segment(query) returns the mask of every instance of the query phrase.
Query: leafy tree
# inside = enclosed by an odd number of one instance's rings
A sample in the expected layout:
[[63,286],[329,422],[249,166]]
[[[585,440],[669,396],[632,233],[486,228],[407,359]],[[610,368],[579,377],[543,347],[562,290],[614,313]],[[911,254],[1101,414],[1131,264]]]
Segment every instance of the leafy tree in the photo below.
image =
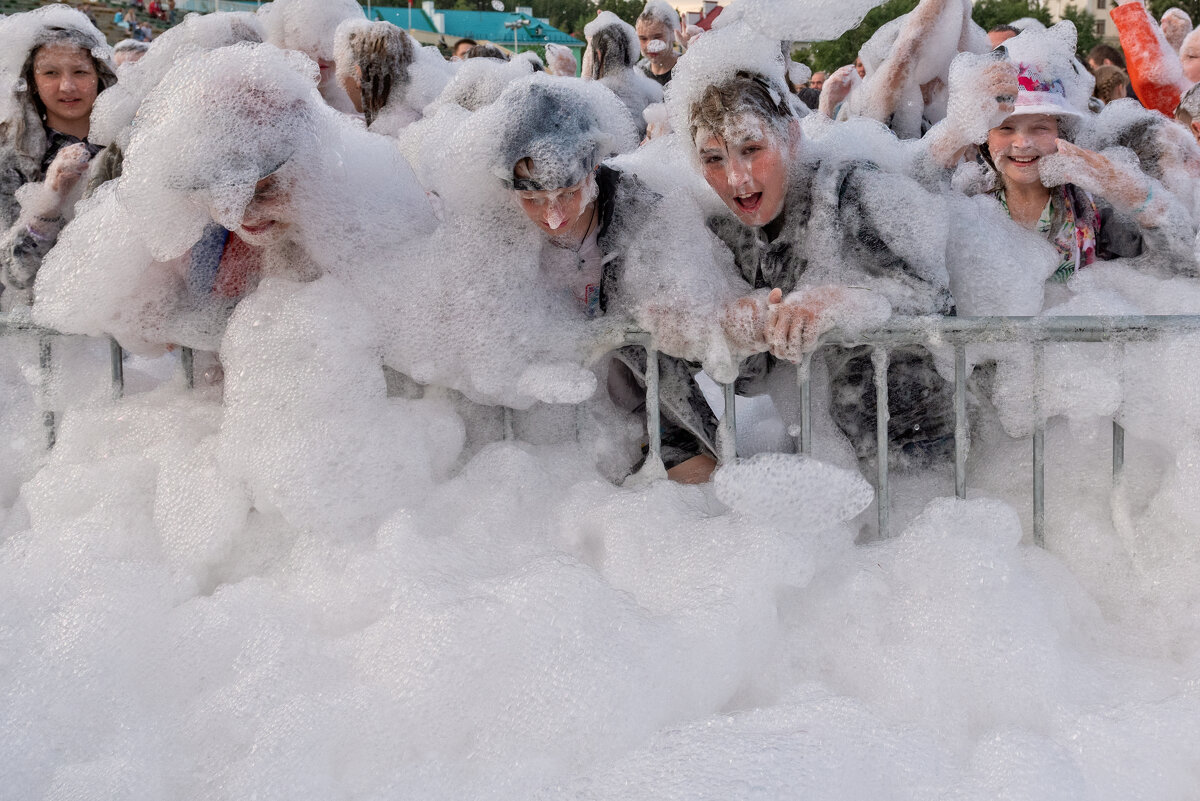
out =
[[848,31],[836,40],[816,43],[793,53],[793,59],[807,64],[815,71],[831,71],[841,66],[853,63],[862,45],[884,24],[916,7],[918,0],[889,0],[868,12],[859,26]]
[[598,4],[598,10],[607,11],[611,11],[623,20],[632,25],[636,24],[636,19],[641,13],[645,6],[644,0],[601,0]]
[[1078,9],[1073,6],[1069,6],[1064,9],[1060,20],[1073,22],[1078,34],[1077,47],[1077,56],[1081,61],[1085,61],[1087,53],[1096,45],[1101,42],[1101,37],[1097,36],[1095,31],[1096,23],[1096,18],[1083,7]]
[[986,31],[997,25],[1006,24],[1022,18],[1029,17],[1036,19],[1048,26],[1052,24],[1049,12],[1039,4],[1037,0],[978,0],[973,7],[972,19]]

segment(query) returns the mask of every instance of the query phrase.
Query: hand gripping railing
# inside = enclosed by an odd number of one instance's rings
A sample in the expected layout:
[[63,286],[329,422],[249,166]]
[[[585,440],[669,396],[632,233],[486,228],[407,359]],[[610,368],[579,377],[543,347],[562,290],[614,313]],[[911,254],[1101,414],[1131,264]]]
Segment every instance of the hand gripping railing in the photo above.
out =
[[[1042,413],[1043,356],[1045,343],[1100,342],[1120,344],[1152,340],[1169,335],[1200,333],[1200,315],[1164,316],[956,317],[897,317],[878,328],[849,335],[834,331],[821,337],[821,345],[872,346],[876,396],[877,494],[880,537],[887,536],[890,494],[887,457],[888,389],[886,380],[889,348],[909,344],[946,345],[954,348],[955,495],[966,498],[967,421],[966,416],[966,345],[986,343],[1013,343],[1030,345],[1033,350],[1033,461],[1032,494],[1034,542],[1044,544],[1044,421]],[[660,408],[658,400],[658,355],[647,332],[626,331],[623,342],[646,349],[648,462],[661,468]],[[38,336],[42,393],[48,392],[53,359],[52,338],[65,335],[33,325],[26,314],[0,314],[0,333],[28,333]],[[798,447],[801,453],[812,453],[810,366],[811,353],[797,365],[797,387],[800,403]],[[718,424],[718,460],[724,464],[736,458],[736,419],[733,384],[723,384],[725,410]],[[117,400],[124,392],[123,353],[115,340],[110,340],[112,395]],[[1112,468],[1116,477],[1124,463],[1124,431],[1117,419],[1113,421]],[[55,412],[47,410],[42,413],[48,447],[53,447],[56,437]],[[180,355],[187,386],[193,386],[191,349],[183,348]],[[512,437],[512,413],[506,409],[506,435]]]

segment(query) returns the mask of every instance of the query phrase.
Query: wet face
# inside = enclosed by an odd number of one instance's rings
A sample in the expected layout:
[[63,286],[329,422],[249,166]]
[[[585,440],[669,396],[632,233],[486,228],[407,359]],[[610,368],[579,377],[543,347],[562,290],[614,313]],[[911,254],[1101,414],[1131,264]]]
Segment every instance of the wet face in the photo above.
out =
[[[595,197],[593,180],[590,176],[571,186],[554,190],[514,190],[516,199],[523,212],[545,233],[552,236],[560,236],[578,226],[585,216],[590,216],[591,204]],[[526,159],[518,163],[513,173],[519,178],[530,179],[532,172],[530,162]]]
[[273,244],[283,239],[289,227],[292,213],[291,205],[293,182],[287,175],[286,169],[281,169],[257,182],[254,194],[243,214],[242,223],[236,233],[242,239],[251,245],[262,246]]
[[1029,185],[1041,183],[1039,164],[1042,158],[1057,151],[1056,140],[1059,134],[1058,119],[1049,115],[1020,115],[1009,117],[999,126],[989,131],[987,142],[992,158],[1005,183]]
[[453,52],[453,58],[462,60],[461,59],[465,58],[466,54],[473,46],[473,44],[469,42],[461,41],[455,45]]
[[37,94],[45,108],[47,122],[52,129],[67,132],[87,123],[98,92],[99,78],[91,54],[74,44],[58,43],[42,46],[34,57],[33,69]]
[[1185,77],[1191,83],[1200,82],[1200,31],[1193,31],[1185,40],[1180,51],[1180,58]]
[[857,56],[854,62],[854,67],[860,78],[865,78],[865,66],[860,58]]
[[635,26],[642,54],[655,66],[664,66],[668,68],[674,64],[676,58],[671,48],[671,43],[673,39],[673,32],[666,24],[659,20],[651,20],[639,19]]
[[986,34],[993,49],[1002,44],[1009,39],[1015,37],[1017,34],[1011,31],[1003,30],[999,31],[991,31]]
[[742,133],[728,133],[727,137],[706,131],[697,131],[696,144],[705,180],[745,226],[760,227],[776,219],[783,211],[787,189],[788,165],[793,147],[768,130],[759,121],[743,127]]

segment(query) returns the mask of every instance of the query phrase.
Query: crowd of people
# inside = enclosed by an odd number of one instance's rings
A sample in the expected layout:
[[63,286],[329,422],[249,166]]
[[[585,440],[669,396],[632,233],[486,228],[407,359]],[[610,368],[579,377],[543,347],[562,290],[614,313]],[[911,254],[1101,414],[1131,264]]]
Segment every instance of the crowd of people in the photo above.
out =
[[[677,481],[705,481],[715,466],[716,419],[693,378],[702,369],[746,395],[769,393],[786,423],[796,416],[794,364],[816,351],[815,376],[828,390],[828,413],[860,460],[875,453],[874,364],[869,349],[821,346],[822,334],[879,325],[891,315],[1036,314],[1070,296],[1074,276],[1112,259],[1157,280],[1197,276],[1196,237],[1200,222],[1200,34],[1177,8],[1156,22],[1137,1],[1113,9],[1126,53],[1094,51],[1086,66],[1077,57],[1074,27],[1019,20],[986,33],[971,20],[969,2],[929,0],[878,30],[854,61],[826,75],[790,61],[792,44],[746,0],[731,5],[713,31],[685,28],[664,0],[651,0],[633,26],[606,12],[587,26],[581,77],[566,47],[511,57],[492,44],[459,41],[450,61],[390,23],[367,21],[355,0],[276,0],[255,13],[193,14],[120,67],[100,33],[76,10],[52,6],[0,20],[0,305],[31,308],[34,318],[59,330],[112,335],[134,352],[184,345],[219,355],[224,323],[265,279],[311,282],[330,275],[356,291],[385,332],[381,360],[400,380],[453,389],[473,402],[518,405],[569,397],[521,366],[587,361],[596,380],[582,392],[635,419],[645,415],[646,358],[639,350],[616,347],[610,332],[628,324],[648,330],[658,350],[665,466]],[[926,347],[893,350],[888,368],[890,457],[903,465],[941,460],[953,449],[952,392]]]

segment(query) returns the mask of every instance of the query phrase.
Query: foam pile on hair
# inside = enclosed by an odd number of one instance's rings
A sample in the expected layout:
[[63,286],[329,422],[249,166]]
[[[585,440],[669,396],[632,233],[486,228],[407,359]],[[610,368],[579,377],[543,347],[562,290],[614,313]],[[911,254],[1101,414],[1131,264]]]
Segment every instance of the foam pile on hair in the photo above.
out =
[[101,145],[118,144],[123,150],[128,148],[133,119],[142,103],[176,63],[195,53],[225,47],[241,42],[264,42],[266,35],[259,18],[250,12],[218,12],[210,14],[190,14],[179,24],[162,33],[142,58],[122,69],[121,80],[98,97],[92,113],[89,141]]

